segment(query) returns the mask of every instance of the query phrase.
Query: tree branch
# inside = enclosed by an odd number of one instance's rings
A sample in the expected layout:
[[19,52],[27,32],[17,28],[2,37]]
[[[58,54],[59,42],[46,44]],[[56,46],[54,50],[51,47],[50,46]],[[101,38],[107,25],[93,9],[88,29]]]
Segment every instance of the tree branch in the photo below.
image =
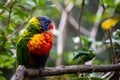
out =
[[114,65],[116,62],[116,57],[115,52],[114,45],[112,41],[112,34],[111,29],[108,30],[109,33],[109,37],[111,46],[112,52],[112,58]]
[[[70,15],[68,15],[68,20],[73,27],[77,30],[78,30],[78,22]],[[81,28],[80,31],[81,33],[87,36],[90,36],[90,31],[89,31],[82,26],[79,28]]]
[[103,8],[104,7],[98,6],[98,9],[96,13],[96,17],[94,23],[90,34],[90,38],[94,39],[93,40],[91,47],[95,50],[96,50],[95,44],[96,42],[96,37],[98,30],[100,21],[104,11]]
[[26,68],[24,66],[20,65],[19,65],[16,71],[15,77],[16,76],[15,80],[23,80],[24,79],[25,71],[26,73]]
[[[70,9],[69,5],[73,5],[70,7],[74,6],[73,3],[70,3],[65,9],[61,6],[63,5],[61,5],[56,1],[58,0],[52,0],[52,1],[56,6],[56,7],[58,10],[59,11],[62,13],[62,11],[65,11],[66,13],[70,12],[71,8]],[[67,18],[70,23],[70,25],[71,23],[73,27],[77,30],[78,30],[78,22],[74,19],[72,15],[68,14],[68,18]],[[89,30],[85,29],[82,25],[80,28],[81,28],[80,31],[82,33],[86,35],[86,36],[90,36],[90,34]],[[68,8],[69,6],[69,10]]]
[[82,44],[81,35],[80,28],[81,30],[80,24],[81,26],[81,21],[83,13],[84,7],[84,3],[85,5],[84,1],[85,0],[83,0],[81,5],[80,16],[79,14],[78,25],[78,34],[80,41],[80,48],[82,48]]
[[26,69],[24,66],[20,65],[18,67],[16,71],[16,79],[14,80],[22,80],[24,77],[24,75],[31,77],[35,77],[50,76],[56,76],[54,75],[58,76],[56,75],[70,74],[80,72],[78,73],[82,72],[86,73],[95,72],[107,72],[116,71],[120,71],[120,64],[113,64],[109,65],[75,65],[69,66],[55,67],[50,67],[52,68],[48,67],[46,68],[40,73],[39,74],[39,69]]
[[[7,3],[6,1],[5,6],[9,7],[11,4],[13,0],[7,0]],[[1,14],[5,11],[4,10],[5,9],[0,10],[0,14]]]

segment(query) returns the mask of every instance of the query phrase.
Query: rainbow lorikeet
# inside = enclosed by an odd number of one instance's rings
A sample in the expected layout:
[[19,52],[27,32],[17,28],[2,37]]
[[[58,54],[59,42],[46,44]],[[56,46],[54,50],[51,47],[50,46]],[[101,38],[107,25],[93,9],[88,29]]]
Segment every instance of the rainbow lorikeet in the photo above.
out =
[[34,17],[30,19],[28,23],[28,27],[26,29],[23,33],[19,40],[18,39],[17,46],[17,59],[18,65],[23,65],[27,68],[44,68],[48,57],[49,55],[49,53],[52,47],[53,41],[53,36],[51,32],[50,33],[51,28],[52,30],[54,26],[49,18],[45,16],[40,16],[42,17]]

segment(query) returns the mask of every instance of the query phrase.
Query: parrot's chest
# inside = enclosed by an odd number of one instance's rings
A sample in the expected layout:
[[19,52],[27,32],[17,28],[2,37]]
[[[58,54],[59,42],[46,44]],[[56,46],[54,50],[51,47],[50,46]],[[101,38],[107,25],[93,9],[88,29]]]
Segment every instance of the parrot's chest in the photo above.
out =
[[28,46],[29,53],[31,54],[42,55],[49,54],[50,51],[52,47],[53,41],[53,37],[52,33],[47,31],[48,32],[45,32],[33,35],[33,37],[31,37],[31,38],[28,42],[27,46]]

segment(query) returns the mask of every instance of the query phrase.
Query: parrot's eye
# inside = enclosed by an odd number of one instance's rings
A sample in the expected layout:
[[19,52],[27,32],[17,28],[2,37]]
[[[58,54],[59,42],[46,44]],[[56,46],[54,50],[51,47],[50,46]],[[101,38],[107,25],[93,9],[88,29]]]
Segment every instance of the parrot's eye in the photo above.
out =
[[44,23],[47,25],[50,23],[46,22]]

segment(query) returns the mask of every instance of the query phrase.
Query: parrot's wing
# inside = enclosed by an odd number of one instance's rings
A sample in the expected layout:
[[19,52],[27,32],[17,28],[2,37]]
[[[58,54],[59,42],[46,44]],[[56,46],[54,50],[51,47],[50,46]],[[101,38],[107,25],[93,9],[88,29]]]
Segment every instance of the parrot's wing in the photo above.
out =
[[28,63],[29,53],[27,45],[28,41],[30,38],[28,37],[24,37],[20,38],[20,39],[17,44],[17,61],[18,65],[24,65],[29,66],[27,65]]

